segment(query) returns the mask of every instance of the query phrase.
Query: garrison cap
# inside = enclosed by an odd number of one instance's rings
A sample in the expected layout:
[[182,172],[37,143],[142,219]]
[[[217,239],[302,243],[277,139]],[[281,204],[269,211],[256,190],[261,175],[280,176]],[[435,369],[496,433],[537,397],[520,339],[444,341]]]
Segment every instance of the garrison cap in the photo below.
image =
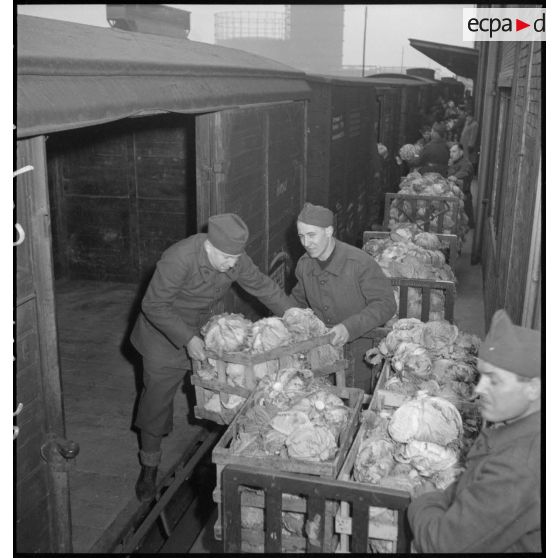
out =
[[243,251],[249,236],[249,231],[247,226],[244,222],[238,215],[231,213],[227,213],[210,216],[208,220],[208,239],[214,247],[228,255],[240,255]]
[[505,310],[501,309],[496,311],[493,316],[490,329],[479,349],[478,358],[500,368],[518,375],[531,378],[540,377],[541,373],[541,335],[539,331],[514,325]]
[[298,221],[314,226],[323,227],[333,226],[334,219],[332,211],[327,208],[307,202],[301,211],[298,216]]

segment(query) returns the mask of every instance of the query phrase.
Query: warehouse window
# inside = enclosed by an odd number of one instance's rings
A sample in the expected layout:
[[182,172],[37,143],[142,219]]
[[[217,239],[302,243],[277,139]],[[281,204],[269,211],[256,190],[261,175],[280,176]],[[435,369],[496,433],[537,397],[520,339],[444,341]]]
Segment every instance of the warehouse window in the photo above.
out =
[[508,167],[510,163],[508,156],[512,124],[510,116],[510,112],[511,88],[499,88],[498,111],[498,128],[496,142],[495,173],[494,176],[490,207],[490,214],[493,225],[495,238],[498,238],[501,226],[504,207],[504,200],[506,193],[508,173]]

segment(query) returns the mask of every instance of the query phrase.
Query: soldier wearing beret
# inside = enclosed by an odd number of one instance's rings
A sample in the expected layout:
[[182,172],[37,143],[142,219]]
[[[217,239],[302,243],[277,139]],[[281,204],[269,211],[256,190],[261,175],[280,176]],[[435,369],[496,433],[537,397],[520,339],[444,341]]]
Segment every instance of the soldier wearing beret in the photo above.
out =
[[417,551],[425,553],[460,553],[541,552],[542,546],[541,534],[540,499],[541,357],[540,332],[514,325],[504,310],[498,310],[493,317],[489,333],[479,349],[478,368],[481,375],[476,391],[480,399],[480,410],[487,424],[468,453],[464,473],[446,490],[422,494],[412,501],[408,510],[408,517],[414,536],[413,545]]
[[259,270],[244,250],[249,234],[247,226],[238,215],[229,213],[211,216],[208,222],[208,233],[193,235],[172,245],[162,254],[142,302],[141,311],[131,334],[131,341],[143,358],[143,390],[141,395],[135,424],[141,431],[140,440],[141,444],[140,457],[142,468],[136,487],[138,500],[146,501],[155,496],[157,468],[160,462],[162,437],[172,430],[174,396],[184,377],[186,369],[190,367],[188,357],[205,361],[204,343],[199,334],[201,328],[215,312],[215,306],[225,295],[235,281],[247,292],[255,296],[275,314],[282,315],[292,304],[277,284]]
[[333,235],[333,213],[327,208],[306,203],[299,215],[297,221],[298,236],[306,252],[298,261],[295,272],[297,282],[290,295],[295,305],[305,307],[309,306],[315,313],[334,333],[333,344],[342,345],[348,342],[348,349],[354,360],[355,369],[354,386],[371,393],[372,370],[363,359],[364,354],[371,346],[370,330],[382,325],[393,316],[397,309],[390,281],[373,258],[362,250],[338,240]]

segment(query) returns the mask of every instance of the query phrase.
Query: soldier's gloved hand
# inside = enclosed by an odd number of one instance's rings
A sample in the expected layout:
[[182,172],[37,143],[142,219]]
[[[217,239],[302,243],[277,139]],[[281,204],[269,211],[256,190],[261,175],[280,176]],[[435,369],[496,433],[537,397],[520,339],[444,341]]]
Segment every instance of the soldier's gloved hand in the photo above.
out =
[[344,345],[348,341],[349,337],[349,333],[346,327],[342,324],[338,324],[332,328],[331,333],[335,334],[333,335],[332,344],[335,346]]
[[189,341],[186,346],[187,351],[190,357],[197,360],[202,361],[206,360],[205,346],[204,342],[199,336],[194,336]]

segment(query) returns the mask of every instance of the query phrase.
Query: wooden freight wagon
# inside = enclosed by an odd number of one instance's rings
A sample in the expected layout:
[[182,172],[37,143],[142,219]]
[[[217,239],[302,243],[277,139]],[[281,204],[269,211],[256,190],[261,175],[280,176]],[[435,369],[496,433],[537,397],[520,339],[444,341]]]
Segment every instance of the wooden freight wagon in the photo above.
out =
[[373,84],[368,79],[342,78],[313,75],[306,77],[312,91],[308,107],[308,160],[307,201],[328,207],[336,214],[336,236],[341,240],[353,245],[357,243],[363,230],[381,221],[381,208],[384,192],[378,175],[380,163],[377,148],[376,92]]
[[[288,231],[305,198],[305,103],[311,92],[301,72],[245,52],[174,38],[134,33],[20,15],[17,36],[17,169],[31,165],[34,170],[17,176],[17,219],[27,236],[17,248],[16,400],[24,405],[18,417],[16,496],[17,502],[16,549],[20,552],[58,552],[86,551],[105,536],[105,531],[121,510],[110,508],[110,498],[97,514],[89,501],[68,496],[67,458],[76,454],[65,433],[82,446],[73,478],[91,488],[100,475],[115,475],[110,466],[116,464],[123,480],[114,488],[135,501],[133,486],[138,469],[136,436],[130,429],[136,389],[134,370],[138,358],[125,345],[146,282],[161,252],[175,241],[203,229],[211,213],[236,212],[246,220],[252,234],[246,250],[260,268],[282,282],[292,261],[290,246],[297,242]],[[256,316],[260,309],[245,297],[231,294],[223,301],[222,308]],[[69,316],[65,302],[71,302],[74,314]],[[104,305],[94,305],[104,292]],[[97,453],[112,456],[98,460]]]

